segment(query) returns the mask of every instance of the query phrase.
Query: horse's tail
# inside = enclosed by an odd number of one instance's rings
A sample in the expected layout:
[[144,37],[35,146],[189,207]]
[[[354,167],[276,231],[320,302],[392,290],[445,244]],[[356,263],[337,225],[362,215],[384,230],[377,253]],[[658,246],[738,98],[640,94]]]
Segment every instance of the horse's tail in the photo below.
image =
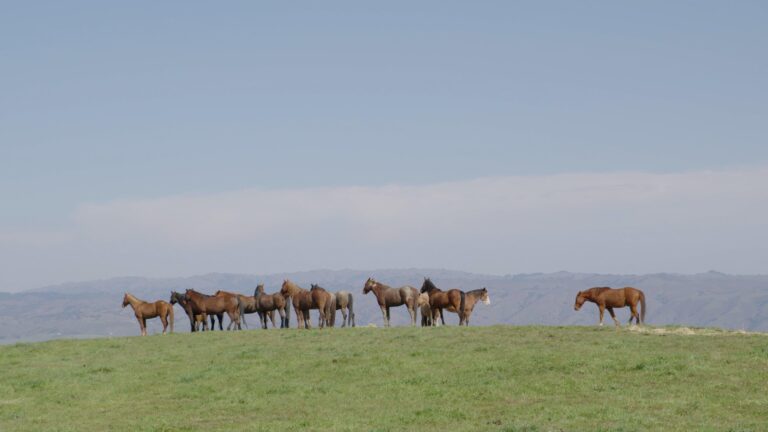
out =
[[350,292],[348,295],[348,306],[349,316],[348,320],[350,324],[354,327],[355,319],[354,319],[353,298],[353,294]]
[[645,322],[646,303],[644,294],[641,290],[640,292],[641,314],[641,323],[644,324]]
[[465,319],[465,300],[466,294],[462,291],[460,291],[460,306],[459,310],[460,314],[459,313],[460,318],[460,322],[464,321]]
[[238,308],[239,318],[242,322],[242,323],[247,329],[247,324],[245,320],[245,307],[246,307],[245,303],[240,296],[236,297],[238,302]]
[[174,309],[172,304],[169,309],[169,313],[170,329],[170,333],[173,333],[174,329]]

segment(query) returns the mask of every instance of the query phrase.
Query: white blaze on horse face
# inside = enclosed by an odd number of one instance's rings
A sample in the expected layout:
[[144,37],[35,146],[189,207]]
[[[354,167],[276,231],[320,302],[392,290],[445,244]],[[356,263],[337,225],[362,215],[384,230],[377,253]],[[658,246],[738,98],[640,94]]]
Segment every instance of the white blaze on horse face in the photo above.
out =
[[491,304],[490,297],[488,294],[483,301],[484,304],[489,305]]

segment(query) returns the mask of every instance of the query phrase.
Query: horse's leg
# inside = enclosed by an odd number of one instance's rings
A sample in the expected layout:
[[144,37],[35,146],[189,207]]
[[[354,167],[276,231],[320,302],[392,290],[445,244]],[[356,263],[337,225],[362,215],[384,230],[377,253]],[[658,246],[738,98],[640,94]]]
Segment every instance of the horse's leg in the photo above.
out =
[[411,326],[416,326],[417,317],[416,316],[417,314],[415,305],[410,305],[412,306],[408,306],[408,309],[409,315],[411,319]]
[[142,317],[141,321],[142,335],[143,336],[148,336],[146,323],[146,318]]
[[630,304],[630,308],[631,314],[629,319],[629,323],[631,326],[632,322],[632,318],[634,317],[636,321],[636,324],[639,325],[639,314],[637,310],[637,305],[636,303],[634,304]]
[[386,327],[388,326],[387,311],[387,310],[386,306],[382,305],[380,305],[380,308],[382,312],[384,324],[385,328]]
[[439,309],[440,319],[441,321],[443,326],[445,326],[446,325],[444,319],[443,307]]
[[345,307],[342,307],[341,310],[343,321],[342,319],[342,324],[341,328],[347,327],[346,326],[348,317],[347,310]]
[[607,309],[609,312],[616,326],[616,327],[620,327],[620,324],[615,315],[614,311],[612,307],[608,307]]
[[165,335],[167,330],[168,324],[167,316],[161,313],[159,316],[160,319],[163,327],[162,334]]
[[284,308],[278,308],[279,316],[280,314],[281,324],[281,329],[286,327],[285,318],[285,313]]
[[217,317],[219,322],[220,331],[223,331],[223,317],[224,313],[220,313],[216,315],[218,316]]
[[302,312],[304,315],[304,324],[306,329],[311,329],[311,319],[310,310],[308,309]]
[[269,310],[269,314],[270,320],[272,324],[273,328],[277,327],[276,326],[275,323],[275,311],[274,309],[270,311]]
[[605,306],[601,304],[602,305],[598,305],[599,309],[599,316],[600,320],[599,325],[602,326],[603,326],[603,320],[604,316]]

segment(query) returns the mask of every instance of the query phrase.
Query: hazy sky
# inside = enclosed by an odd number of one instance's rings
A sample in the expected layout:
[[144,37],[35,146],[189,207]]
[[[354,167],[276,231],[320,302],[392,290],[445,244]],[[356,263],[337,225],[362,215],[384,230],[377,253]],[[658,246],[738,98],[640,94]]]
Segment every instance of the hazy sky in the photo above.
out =
[[0,24],[0,291],[13,291],[57,282],[123,275],[171,276],[223,271],[260,273],[323,268],[441,267],[498,274],[558,270],[607,272],[704,271],[711,269],[737,273],[768,273],[768,192],[768,3],[760,1],[526,2],[92,2],[69,1],[3,4]]

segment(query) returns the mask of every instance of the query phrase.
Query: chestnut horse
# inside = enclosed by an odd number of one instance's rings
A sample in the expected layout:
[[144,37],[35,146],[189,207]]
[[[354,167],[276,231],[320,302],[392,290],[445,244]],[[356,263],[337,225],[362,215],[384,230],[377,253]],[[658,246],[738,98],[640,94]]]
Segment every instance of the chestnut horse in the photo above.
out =
[[248,314],[258,313],[257,309],[256,304],[255,296],[246,296],[242,294],[232,292],[223,290],[217,290],[213,295],[217,297],[233,296],[237,297],[242,307],[241,312],[240,310],[242,323],[247,329],[247,324],[245,320],[245,315]]
[[241,313],[244,307],[237,296],[223,296],[219,297],[213,296],[207,296],[192,289],[187,289],[185,293],[185,299],[191,303],[194,309],[198,310],[202,313],[211,314],[227,313],[230,319],[227,331],[233,328],[241,329],[241,322],[240,324]]
[[[195,332],[201,330],[208,330],[207,318],[206,314],[200,313],[193,310],[191,303],[186,300],[183,294],[171,290],[170,303],[171,305],[178,304],[183,308],[190,320],[191,332]],[[210,317],[213,321],[214,314]]]
[[429,294],[429,302],[431,307],[433,320],[432,326],[437,326],[437,317],[443,318],[442,310],[447,309],[450,311],[455,311],[459,316],[459,325],[465,324],[465,314],[466,296],[463,291],[456,289],[452,289],[447,291],[443,291],[436,287],[429,278],[425,278],[423,285],[420,292]]
[[382,312],[385,327],[390,327],[390,307],[395,307],[404,305],[407,307],[411,320],[412,327],[416,325],[417,312],[418,308],[417,304],[419,293],[417,289],[411,286],[403,286],[396,289],[376,281],[372,278],[368,278],[363,289],[363,294],[367,294],[372,291],[376,297],[378,303]]
[[313,290],[305,290],[286,278],[282,285],[280,293],[284,298],[290,297],[297,317],[297,327],[307,329],[311,328],[309,313],[310,309],[318,309],[320,316],[320,321],[321,327],[326,321],[326,314],[329,301],[328,294],[323,288],[317,288]]
[[269,317],[275,328],[274,311],[277,310],[281,318],[281,324],[280,328],[289,328],[289,323],[290,309],[285,297],[279,293],[265,294],[263,284],[259,284],[255,289],[254,296],[256,299],[256,307],[259,312],[262,326],[263,329],[267,329],[267,317]]
[[[578,291],[573,309],[577,311],[581,308],[585,301],[589,301],[598,305],[600,320],[599,326],[603,325],[604,310],[608,310],[617,327],[621,325],[616,318],[613,308],[621,308],[629,306],[631,311],[629,322],[631,325],[633,317],[638,325],[645,322],[645,314],[646,306],[644,293],[640,290],[635,288],[629,287],[618,289],[614,289],[607,287],[596,287],[583,291]],[[640,303],[641,309],[639,315],[637,309],[637,303]]]
[[[466,297],[464,315],[464,324],[469,326],[469,319],[476,304],[480,301],[486,305],[490,305],[490,298],[486,288],[481,288],[483,289],[472,290],[465,293]],[[456,311],[452,305],[447,308],[447,311],[456,313]],[[445,324],[442,314],[440,318],[444,326]]]
[[323,309],[318,308],[319,312],[324,309],[325,313],[319,313],[318,325],[321,329],[325,326],[334,327],[335,323],[336,311],[337,310],[336,305],[337,303],[335,294],[328,291],[316,284],[311,284],[310,293],[319,292],[324,293],[325,299],[325,308]]
[[130,304],[135,314],[136,318],[139,323],[142,337],[147,335],[146,324],[146,320],[152,318],[159,317],[163,326],[162,334],[166,334],[166,330],[169,324],[171,334],[173,331],[174,317],[172,305],[166,302],[161,300],[151,303],[143,301],[128,293],[125,293],[122,305],[123,308]]

